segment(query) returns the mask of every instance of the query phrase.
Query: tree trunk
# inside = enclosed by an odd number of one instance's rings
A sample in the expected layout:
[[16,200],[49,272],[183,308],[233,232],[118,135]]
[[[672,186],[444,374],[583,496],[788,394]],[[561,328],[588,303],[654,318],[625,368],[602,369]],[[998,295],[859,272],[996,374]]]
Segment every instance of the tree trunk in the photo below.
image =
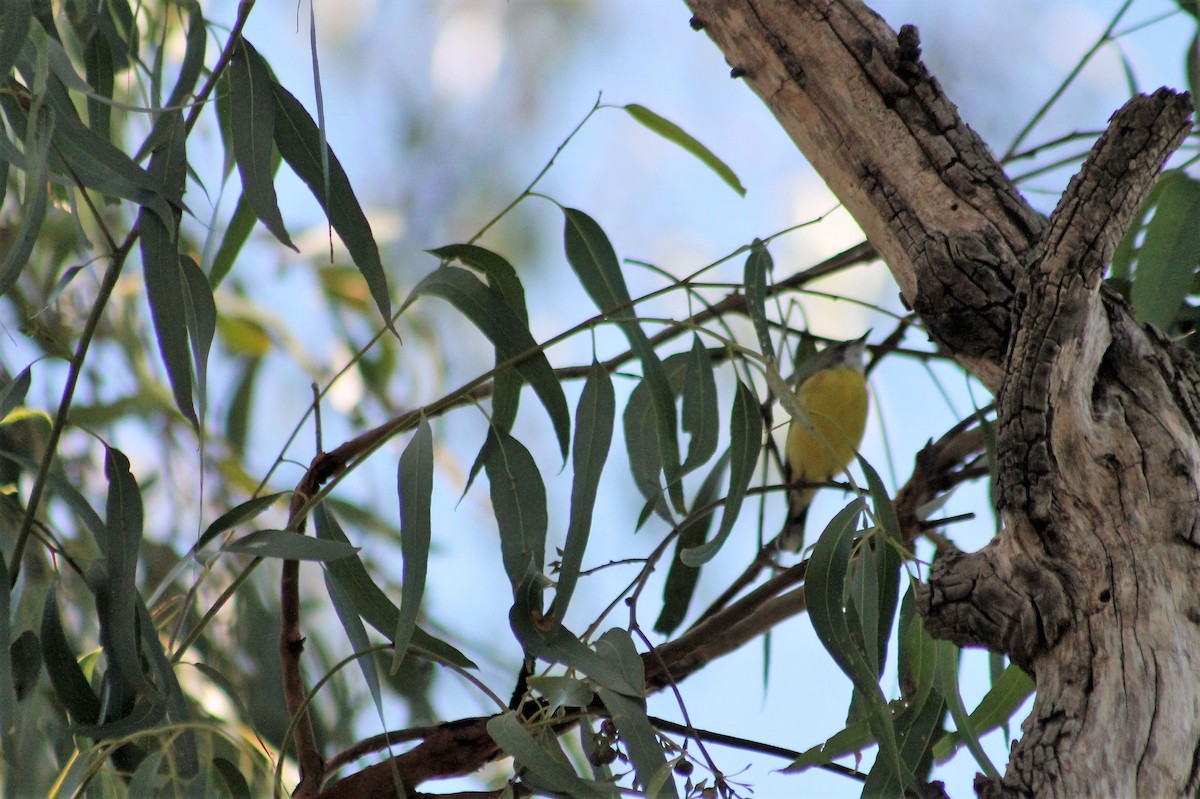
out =
[[1003,533],[980,552],[943,558],[933,569],[920,599],[928,630],[936,636],[1005,653],[1036,676],[1037,699],[1002,781],[977,781],[979,796],[1194,796],[1200,784],[1200,555],[1200,397],[1195,360],[1156,330],[1139,326],[1127,305],[1100,282],[1113,250],[1166,160],[1189,129],[1187,97],[1165,90],[1133,100],[1117,114],[1048,222],[1029,207],[920,62],[918,35],[910,26],[895,34],[876,14],[854,0],[686,0],[733,68],[760,96],[855,218],[891,269],[908,304],[922,315],[931,336],[998,396],[998,494]]

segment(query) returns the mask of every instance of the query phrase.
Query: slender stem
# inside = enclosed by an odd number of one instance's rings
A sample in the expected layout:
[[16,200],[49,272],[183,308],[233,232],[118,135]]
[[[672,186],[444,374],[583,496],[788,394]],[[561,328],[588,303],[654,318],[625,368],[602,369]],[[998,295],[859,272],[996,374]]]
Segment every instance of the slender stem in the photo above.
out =
[[25,548],[32,530],[33,524],[66,423],[68,414],[81,373],[86,355],[113,291],[116,285],[129,249],[116,249],[113,253],[100,285],[91,311],[88,316],[72,357],[58,410],[54,419],[16,538],[11,561],[10,588],[15,585],[19,577]]
[[1095,43],[1079,60],[1046,102],[1042,105],[1016,137],[999,161],[1003,163],[1012,159],[1014,154],[1027,137],[1079,75],[1082,70],[1101,47],[1112,40],[1114,29],[1132,5],[1133,0],[1125,0],[1112,19],[1108,26]]

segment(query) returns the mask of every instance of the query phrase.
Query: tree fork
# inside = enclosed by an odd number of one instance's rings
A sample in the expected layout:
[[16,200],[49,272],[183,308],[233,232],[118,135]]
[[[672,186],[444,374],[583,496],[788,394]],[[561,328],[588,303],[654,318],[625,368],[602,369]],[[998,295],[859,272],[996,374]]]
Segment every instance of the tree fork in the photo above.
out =
[[979,553],[950,555],[934,567],[919,602],[931,634],[1006,653],[1037,676],[1037,699],[1001,782],[977,781],[980,796],[1194,795],[1200,782],[1200,609],[1193,589],[1200,577],[1200,418],[1196,361],[1157,331],[1139,326],[1127,305],[1100,284],[1108,259],[1160,169],[1189,129],[1189,100],[1168,90],[1135,99],[1119,112],[1048,223],[1029,207],[920,62],[916,30],[907,26],[898,34],[856,0],[687,0],[690,9],[744,80],[757,92],[860,225],[892,271],[907,302],[924,317],[929,333],[998,396],[999,504],[1005,532]]

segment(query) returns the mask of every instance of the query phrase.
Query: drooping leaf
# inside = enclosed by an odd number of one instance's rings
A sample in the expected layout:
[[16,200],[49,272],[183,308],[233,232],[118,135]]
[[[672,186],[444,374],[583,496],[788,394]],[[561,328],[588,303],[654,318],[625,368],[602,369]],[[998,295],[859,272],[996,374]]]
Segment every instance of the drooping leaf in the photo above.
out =
[[775,360],[774,348],[770,335],[769,323],[766,317],[767,275],[773,270],[773,261],[765,245],[756,239],[747,258],[744,270],[744,281],[747,310],[756,333],[761,354],[771,362]]
[[155,678],[154,683],[165,696],[168,718],[185,728],[174,739],[173,753],[176,760],[176,766],[184,777],[198,774],[200,766],[195,732],[185,727],[194,722],[191,703],[181,688],[172,665],[165,653],[152,617],[143,599],[139,595],[135,600],[143,656]]
[[757,400],[752,390],[739,380],[730,422],[731,445],[729,490],[725,502],[720,526],[713,538],[704,544],[680,553],[681,561],[690,566],[699,566],[711,559],[720,549],[731,532],[738,516],[762,447],[762,418]]
[[645,709],[637,701],[601,687],[597,694],[610,716],[634,766],[638,783],[649,793],[665,798],[678,797],[670,767],[666,760],[664,749],[646,715]]
[[140,601],[136,583],[139,551],[143,534],[143,505],[138,485],[130,470],[128,458],[118,450],[108,447],[106,451],[105,470],[108,486],[105,520],[105,535],[100,541],[104,568],[89,574],[89,582],[95,594],[100,627],[100,636],[110,668],[109,677],[133,686],[148,687],[142,671],[140,647],[137,636],[137,608]]
[[[466,244],[455,244],[428,251],[444,261],[456,260],[482,273],[487,279],[489,285],[501,294],[524,326],[528,329],[528,317],[524,289],[514,268],[504,257],[478,245]],[[518,410],[522,381],[520,372],[512,369],[506,369],[497,373],[494,380],[492,424],[510,433]],[[499,352],[495,355],[498,366],[503,360]]]
[[981,745],[973,722],[966,712],[959,689],[958,673],[959,657],[959,649],[950,641],[939,641],[935,643],[936,649],[937,674],[936,685],[938,691],[945,701],[961,740],[966,746],[989,779],[999,782],[1000,775]]
[[80,667],[63,628],[57,605],[57,584],[52,584],[47,594],[43,611],[40,636],[42,655],[55,694],[76,724],[92,724],[100,719],[101,704]]
[[654,627],[655,631],[665,635],[673,633],[686,617],[700,574],[699,568],[689,565],[682,560],[681,553],[687,550],[697,548],[705,543],[717,508],[709,506],[717,499],[722,477],[729,464],[730,453],[727,449],[703,481],[695,496],[692,515],[684,521],[679,533],[663,591],[663,605]]
[[[367,631],[358,612],[354,606],[354,601],[340,582],[326,570],[323,574],[325,581],[325,589],[329,594],[330,601],[346,635],[355,652],[359,654],[358,661],[359,669],[379,715],[383,717],[383,690],[379,683],[379,673],[376,667],[376,658],[366,650],[371,649],[371,639],[367,637]],[[312,508],[314,526],[330,524],[331,515],[323,502]]]
[[19,223],[12,242],[0,265],[0,295],[5,294],[14,284],[28,262],[45,218],[47,207],[47,182],[49,167],[50,148],[53,137],[54,119],[48,111],[35,118],[39,123],[28,125],[25,146],[25,153],[27,162],[25,188]]
[[231,509],[220,516],[207,527],[198,540],[194,548],[198,551],[208,544],[215,537],[255,518],[288,492],[279,492],[274,494],[255,497]]
[[565,396],[552,367],[528,330],[501,295],[467,271],[456,267],[443,267],[431,273],[413,290],[413,297],[429,294],[447,300],[472,321],[496,348],[497,357],[507,360],[520,357],[515,367],[534,390],[551,418],[563,458],[568,454],[570,431],[570,416]]
[[199,414],[200,428],[203,433],[206,407],[208,359],[217,324],[217,311],[211,287],[202,270],[189,256],[181,255],[178,260],[184,295],[185,320],[189,336],[194,373],[196,377],[196,389],[199,400]]
[[284,530],[259,530],[231,541],[222,547],[221,551],[255,556],[290,560],[326,562],[355,556],[359,549],[347,543],[311,537],[294,531]]
[[239,198],[212,263],[209,274],[209,283],[215,290],[231,270],[241,250],[253,230],[256,217],[244,193]]
[[10,412],[23,403],[31,383],[31,366],[27,366],[4,386],[0,391],[0,420],[4,419]]
[[129,200],[153,212],[164,225],[170,225],[175,215],[174,208],[182,208],[182,182],[177,186],[159,176],[153,175],[141,167],[119,148],[84,124],[65,85],[56,75],[45,76],[36,65],[38,60],[32,42],[27,42],[18,59],[18,68],[26,80],[34,84],[44,81],[46,106],[54,112],[53,139],[55,147],[52,163],[68,182],[77,182],[106,196]]
[[[391,325],[391,302],[378,248],[366,217],[359,204],[345,171],[331,148],[323,147],[319,128],[298,100],[277,82],[272,82],[275,99],[275,144],[283,158],[307,186],[325,211],[330,224],[345,245],[355,265],[359,269],[384,320]],[[326,161],[329,189],[326,193]]]
[[408,644],[415,629],[425,588],[429,553],[431,542],[431,498],[433,487],[434,456],[432,432],[427,419],[422,415],[415,433],[400,458],[398,469],[398,492],[401,522],[401,546],[403,561],[401,601],[396,630],[393,638],[395,650],[390,673],[395,674],[406,655]]
[[[348,557],[329,561],[324,564],[326,571],[341,584],[353,603],[356,610],[365,621],[383,635],[390,638],[396,630],[400,611],[372,579],[359,557]],[[475,669],[475,664],[458,650],[449,644],[433,636],[418,626],[413,633],[408,652],[468,669]],[[334,525],[324,530],[317,529],[318,535],[329,537],[321,540],[331,540],[350,546],[343,532]]]
[[662,460],[656,432],[657,423],[651,405],[649,385],[642,379],[634,388],[626,404],[622,419],[625,442],[631,475],[637,488],[647,502],[647,508],[669,523],[674,522],[671,509],[666,500],[662,482]]
[[[609,799],[621,795],[616,785],[585,780],[579,776],[559,750],[557,755],[547,751],[525,728],[514,711],[488,719],[486,727],[488,733],[497,744],[517,761],[536,781],[543,789],[553,791],[562,795],[587,799]],[[546,746],[557,746],[557,740],[551,737],[546,740]]]
[[595,647],[598,656],[617,670],[634,689],[634,694],[626,694],[635,699],[645,698],[646,691],[644,663],[629,632],[623,629],[614,627],[605,631],[596,642]]
[[[115,74],[114,54],[107,40],[100,36],[92,36],[84,44],[82,52],[88,90],[87,101],[89,127],[105,140],[111,140],[111,104],[105,100],[111,100],[114,94]],[[72,66],[69,73],[75,74]],[[62,72],[55,70],[61,76]]]
[[1185,296],[1189,293],[1195,272],[1200,264],[1200,225],[1195,224],[1200,215],[1200,181],[1175,171],[1160,193],[1153,216],[1147,226],[1133,277],[1131,300],[1139,320],[1169,331],[1179,311]]
[[716,452],[720,434],[720,422],[715,378],[712,359],[697,334],[693,339],[693,345],[688,354],[684,381],[682,407],[682,429],[690,435],[687,455],[682,466],[683,474],[690,473],[708,461]]
[[[150,209],[142,208],[138,218],[145,287],[161,358],[166,369],[176,406],[195,429],[200,427],[193,405],[192,361],[187,323],[187,289],[178,251],[178,217],[173,215],[167,223]],[[185,178],[186,162],[182,116],[177,112],[166,112],[173,117],[169,134],[151,156],[150,171],[166,184],[182,186]]]
[[484,449],[484,467],[489,479],[492,504],[499,530],[503,563],[515,595],[527,581],[541,581],[543,573],[548,522],[545,487],[535,461],[526,448],[506,433],[491,427]]
[[[524,597],[519,597],[509,614],[510,626],[526,652],[550,664],[562,664],[585,675],[596,684],[626,696],[635,697],[644,695],[644,687],[632,681],[629,669],[622,663],[607,656],[601,656],[560,623],[541,617],[535,619],[527,612],[532,609]],[[536,587],[526,593],[536,596]]]
[[637,104],[630,104],[623,107],[631,117],[661,137],[679,146],[694,156],[708,167],[739,195],[744,196],[746,191],[734,171],[706,147],[678,126],[645,107]]
[[[10,591],[0,591],[0,731],[7,737],[11,732],[11,727],[16,719],[18,693],[16,675],[16,666],[14,658],[10,606]],[[4,586],[10,585],[9,571],[2,552],[0,552],[0,579],[4,580]]]
[[6,0],[0,7],[0,75],[8,75],[15,65],[28,34],[32,18],[32,11],[29,0]]
[[572,453],[574,474],[568,527],[554,600],[550,615],[558,621],[564,617],[579,575],[591,528],[599,482],[610,449],[615,419],[615,395],[610,377],[602,365],[593,361],[578,404]]
[[[969,717],[971,726],[977,735],[983,735],[1010,721],[1016,712],[1032,694],[1035,686],[1033,679],[1019,667],[1010,663],[995,681],[992,687]],[[936,743],[933,750],[934,758],[940,762],[950,758],[963,740],[960,731],[948,734]]]
[[863,510],[862,499],[856,498],[834,517],[815,544],[806,575],[805,591],[811,620],[819,639],[838,665],[851,679],[864,706],[863,711],[872,732],[880,747],[880,753],[872,770],[884,770],[874,779],[897,783],[903,790],[915,785],[911,770],[906,768],[901,758],[893,722],[877,682],[878,678],[868,660],[860,631],[851,628],[846,613],[846,581],[856,530],[855,522]]
[[590,216],[576,209],[564,208],[564,243],[568,261],[596,306],[617,322],[642,366],[643,378],[648,387],[656,422],[655,439],[658,443],[668,495],[677,511],[684,511],[674,394],[662,363],[637,319],[625,281],[613,247],[604,231]]
[[276,101],[269,67],[253,46],[242,37],[234,46],[228,69],[233,115],[236,122],[232,127],[233,147],[245,197],[258,218],[281,243],[298,252],[285,228],[276,195],[272,162],[272,152],[275,136]]

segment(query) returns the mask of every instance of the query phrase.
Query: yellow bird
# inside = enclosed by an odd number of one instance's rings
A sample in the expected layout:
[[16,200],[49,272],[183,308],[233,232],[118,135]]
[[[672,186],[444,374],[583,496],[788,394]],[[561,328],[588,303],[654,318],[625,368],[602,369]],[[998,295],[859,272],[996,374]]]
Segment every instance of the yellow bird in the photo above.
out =
[[[797,399],[806,419],[792,419],[786,439],[784,471],[787,481],[813,485],[830,481],[842,473],[853,459],[863,437],[868,407],[868,393],[864,369],[865,335],[857,340],[832,344],[816,355],[813,369],[798,387]],[[805,518],[816,491],[815,487],[789,489],[789,516],[778,539],[779,548],[798,553],[803,548]]]

